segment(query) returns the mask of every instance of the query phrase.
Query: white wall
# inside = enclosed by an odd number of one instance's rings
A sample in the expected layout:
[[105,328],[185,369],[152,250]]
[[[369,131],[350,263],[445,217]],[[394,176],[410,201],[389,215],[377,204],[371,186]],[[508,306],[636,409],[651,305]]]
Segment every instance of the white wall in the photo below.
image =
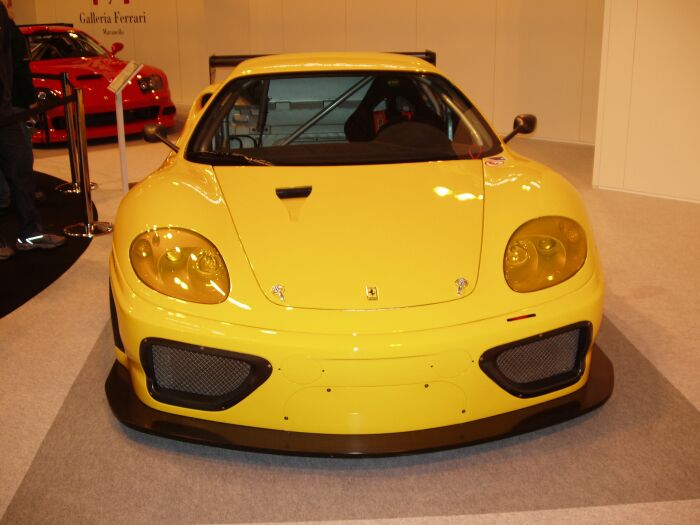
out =
[[[35,16],[35,0],[13,0],[13,10],[15,18],[19,23],[24,23],[23,20],[28,20],[32,21]],[[6,5],[8,4],[7,0],[0,0]]]
[[700,116],[700,2],[692,0],[606,0],[605,21],[600,87],[600,101],[594,170],[594,186],[700,202],[700,169],[695,158],[698,143],[697,128]]
[[[541,122],[536,137],[590,144],[594,142],[603,8],[603,0],[323,0],[130,0],[127,6],[123,0],[100,0],[96,7],[91,0],[16,0],[25,3],[21,22],[68,21],[98,37],[107,47],[116,40],[127,44],[121,56],[152,64],[164,69],[170,78],[173,96],[177,104],[186,105],[208,81],[207,57],[211,54],[273,53],[321,50],[366,50],[381,51],[434,49],[438,54],[438,65],[464,90],[501,132],[509,131],[515,113],[534,112]],[[146,13],[146,24],[89,24],[79,22],[80,13],[112,14],[115,10],[136,15]],[[34,5],[35,18],[27,13],[26,5]],[[119,28],[124,34],[103,34]]]

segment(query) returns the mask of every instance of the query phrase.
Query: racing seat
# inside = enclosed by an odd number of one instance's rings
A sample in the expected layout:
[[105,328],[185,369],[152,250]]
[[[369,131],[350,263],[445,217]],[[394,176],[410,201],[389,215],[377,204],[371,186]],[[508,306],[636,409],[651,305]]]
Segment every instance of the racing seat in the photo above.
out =
[[381,77],[375,78],[361,102],[345,123],[344,129],[347,140],[351,142],[362,141],[372,141],[381,128],[403,121],[414,121],[432,125],[442,129],[441,119],[430,110],[420,96],[416,88],[409,79],[398,77]]

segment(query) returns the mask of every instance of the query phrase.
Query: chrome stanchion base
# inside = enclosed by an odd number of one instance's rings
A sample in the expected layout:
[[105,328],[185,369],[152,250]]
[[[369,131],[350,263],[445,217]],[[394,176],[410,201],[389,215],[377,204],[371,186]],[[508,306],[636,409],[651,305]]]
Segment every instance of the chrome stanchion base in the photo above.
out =
[[[80,185],[69,182],[64,183],[60,184],[55,187],[55,191],[58,191],[62,193],[71,193],[80,194],[81,190]],[[98,187],[97,183],[91,182],[90,185],[91,190]]]
[[113,224],[108,222],[95,222],[91,224],[79,223],[68,226],[64,228],[64,232],[67,236],[92,238],[93,237],[111,233],[113,230]]
[[69,182],[64,183],[60,184],[55,187],[55,191],[63,193],[72,193],[79,194],[81,190],[79,185]]

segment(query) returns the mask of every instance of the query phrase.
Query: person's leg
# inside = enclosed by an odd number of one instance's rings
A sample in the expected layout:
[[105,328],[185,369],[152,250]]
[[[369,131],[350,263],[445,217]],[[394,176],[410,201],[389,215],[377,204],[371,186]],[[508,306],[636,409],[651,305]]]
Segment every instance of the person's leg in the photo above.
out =
[[[10,190],[6,180],[1,169],[0,172],[0,212],[4,212],[10,207]],[[14,253],[14,251],[10,245],[5,240],[1,235],[0,238],[0,261],[11,257]]]
[[18,235],[14,247],[19,250],[50,249],[59,246],[65,242],[65,237],[58,235],[43,233],[40,221],[40,216],[35,204],[35,196],[36,182],[33,170],[33,155],[31,137],[28,129],[23,122],[0,128],[0,169],[2,169],[9,184],[12,196],[11,207],[15,213],[18,221]]
[[35,178],[33,172],[33,154],[30,146],[28,149],[23,123],[18,123],[0,128],[0,167],[11,190],[11,206],[16,215],[18,222],[18,236],[22,238],[38,234],[41,230],[39,213],[35,204]]
[[1,170],[0,171],[0,211],[9,208],[11,200],[10,188]]

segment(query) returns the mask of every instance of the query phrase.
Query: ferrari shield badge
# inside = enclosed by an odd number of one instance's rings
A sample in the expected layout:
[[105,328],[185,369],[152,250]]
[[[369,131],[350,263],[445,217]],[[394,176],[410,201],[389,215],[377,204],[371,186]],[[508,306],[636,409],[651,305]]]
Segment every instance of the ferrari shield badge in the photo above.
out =
[[366,296],[368,300],[377,300],[378,298],[378,291],[377,287],[367,286],[366,289]]

